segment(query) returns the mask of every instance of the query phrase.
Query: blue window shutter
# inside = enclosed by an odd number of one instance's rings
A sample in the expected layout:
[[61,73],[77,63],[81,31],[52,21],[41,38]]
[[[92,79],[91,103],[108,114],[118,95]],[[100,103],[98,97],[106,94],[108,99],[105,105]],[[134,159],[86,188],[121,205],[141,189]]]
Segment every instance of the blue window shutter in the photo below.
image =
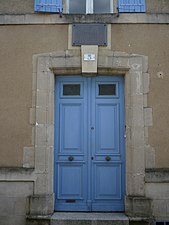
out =
[[37,12],[54,12],[52,13],[58,12],[62,12],[62,0],[34,0],[34,11]]
[[119,0],[119,12],[145,12],[145,0]]

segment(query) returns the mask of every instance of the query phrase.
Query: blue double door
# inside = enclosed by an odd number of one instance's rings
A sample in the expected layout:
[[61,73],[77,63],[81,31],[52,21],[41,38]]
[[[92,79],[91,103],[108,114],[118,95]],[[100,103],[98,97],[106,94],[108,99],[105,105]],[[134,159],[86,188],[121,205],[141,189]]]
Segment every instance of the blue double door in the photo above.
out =
[[110,77],[102,76],[94,77],[68,76],[63,77],[57,77],[56,82],[55,111],[55,177],[54,181],[55,195],[55,211],[124,211],[125,166],[124,141],[124,97],[123,76],[117,76]]

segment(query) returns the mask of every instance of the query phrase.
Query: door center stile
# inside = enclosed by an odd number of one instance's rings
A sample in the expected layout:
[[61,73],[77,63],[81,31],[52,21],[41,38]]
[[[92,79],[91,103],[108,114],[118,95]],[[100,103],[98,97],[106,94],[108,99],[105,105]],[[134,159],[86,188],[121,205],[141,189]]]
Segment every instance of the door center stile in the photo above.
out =
[[92,206],[92,202],[91,185],[92,187],[91,180],[92,180],[91,173],[91,168],[92,164],[91,159],[91,154],[92,149],[91,142],[91,123],[92,125],[91,116],[91,84],[91,79],[90,77],[85,79],[87,79],[87,111],[87,143],[88,148],[87,151],[87,166],[88,186],[87,184],[88,188],[87,194],[88,192],[87,199],[87,205],[88,211],[92,211],[91,204]]

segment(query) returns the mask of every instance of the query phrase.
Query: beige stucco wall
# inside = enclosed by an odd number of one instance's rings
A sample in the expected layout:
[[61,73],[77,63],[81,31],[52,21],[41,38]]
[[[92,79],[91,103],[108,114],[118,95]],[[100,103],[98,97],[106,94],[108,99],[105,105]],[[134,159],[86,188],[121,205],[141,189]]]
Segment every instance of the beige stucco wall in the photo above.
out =
[[149,59],[150,86],[150,91],[148,97],[148,106],[153,108],[153,127],[149,128],[149,144],[155,148],[155,153],[156,167],[169,167],[169,140],[168,136],[169,130],[169,101],[168,97],[169,79],[169,65],[168,61],[169,55],[169,47],[168,43],[169,37],[169,25],[128,25],[112,25],[112,49],[118,51],[122,51],[132,53],[147,55]]
[[[34,0],[1,0],[0,9],[0,14],[27,14],[34,13]],[[167,0],[146,0],[146,11],[149,13],[167,13],[169,10],[169,1]],[[64,3],[65,0],[63,0]]]
[[146,8],[148,13],[168,13],[169,11],[169,1],[167,0],[146,0]]
[[[31,146],[31,137],[32,133],[29,121],[29,110],[32,105],[31,97],[32,83],[32,55],[42,53],[67,49],[67,35],[68,29],[67,25],[31,25],[21,26],[1,26],[0,31],[1,35],[0,42],[1,49],[0,54],[0,107],[0,124],[1,128],[0,133],[0,166],[22,166],[23,162],[23,148],[26,146]],[[148,107],[152,107],[153,111],[153,125],[149,130],[149,144],[155,149],[156,167],[168,167],[169,155],[169,141],[168,137],[169,129],[169,118],[168,114],[169,110],[168,94],[169,78],[168,74],[169,68],[168,60],[169,56],[169,47],[168,43],[169,37],[169,25],[164,25],[122,24],[114,24],[112,27],[112,50],[145,55],[149,56],[150,91],[148,98]]]
[[30,26],[0,26],[0,44],[1,48],[0,55],[0,123],[0,166],[22,166],[23,162],[23,147],[31,145],[31,134],[32,136],[31,126],[29,122],[29,110],[32,105],[31,97],[32,93],[32,55],[44,52],[50,52],[60,50],[67,49],[67,26],[65,25],[60,26],[50,25],[46,26],[40,25]]
[[34,13],[34,0],[1,0],[0,7],[0,14],[19,14]]

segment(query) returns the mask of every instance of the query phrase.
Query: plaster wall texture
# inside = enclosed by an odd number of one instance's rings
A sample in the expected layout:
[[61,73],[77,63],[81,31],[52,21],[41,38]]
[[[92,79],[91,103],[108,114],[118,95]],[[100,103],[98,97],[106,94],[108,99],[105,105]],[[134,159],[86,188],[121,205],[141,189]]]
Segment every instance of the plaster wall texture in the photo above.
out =
[[0,14],[19,14],[34,13],[34,0],[2,0],[0,6]]
[[0,26],[0,44],[1,48],[0,55],[0,107],[0,128],[1,126],[0,135],[0,167],[22,167],[23,163],[23,148],[27,146],[31,146],[32,136],[32,128],[29,121],[29,112],[32,105],[32,73],[33,69],[32,62],[32,55],[45,52],[57,51],[61,49],[67,49],[67,25],[58,26],[52,25],[45,26],[45,25],[38,26]]
[[[34,13],[34,0],[2,0],[0,6],[0,14],[30,14]],[[169,4],[168,0],[146,0],[146,12],[149,13],[168,13],[169,11]],[[65,4],[65,0],[63,0],[63,7]],[[115,0],[116,3],[117,0]]]
[[152,0],[154,1],[150,0],[146,0],[146,4],[147,12],[150,13],[168,13],[169,11],[169,1],[167,0]]

